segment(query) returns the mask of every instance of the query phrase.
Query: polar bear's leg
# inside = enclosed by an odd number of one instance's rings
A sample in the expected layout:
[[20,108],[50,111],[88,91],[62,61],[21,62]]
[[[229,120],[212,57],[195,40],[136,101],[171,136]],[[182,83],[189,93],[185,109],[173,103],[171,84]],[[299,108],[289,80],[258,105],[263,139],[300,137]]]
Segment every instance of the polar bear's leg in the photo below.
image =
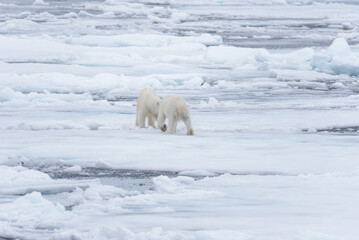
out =
[[136,109],[136,121],[135,125],[138,126],[139,126],[139,107],[137,104]]
[[138,119],[138,107],[136,107],[136,119],[135,126],[139,126]]
[[175,119],[173,126],[173,133],[176,133],[177,126],[177,122]]
[[146,113],[139,111],[138,114],[138,126],[141,128],[145,128]]
[[147,115],[148,121],[148,125],[154,127],[152,128],[156,128],[155,121],[156,123],[155,118],[152,114],[148,113]]
[[166,119],[166,116],[160,111],[157,121],[157,127],[161,129],[164,133],[167,129],[166,123],[165,125],[164,123]]
[[175,118],[172,116],[171,115],[168,119],[168,128],[166,132],[166,133],[170,134],[174,134],[176,131],[176,127],[177,123]]
[[173,119],[170,124],[170,119],[169,122],[169,132],[167,132],[173,134],[176,133],[177,123],[177,122],[175,118],[173,118]]
[[187,129],[187,133],[185,134],[190,135],[194,135],[194,131],[193,131],[191,123],[189,119],[185,120],[187,121],[184,121],[185,124]]
[[183,115],[182,118],[182,120],[186,126],[187,130],[187,133],[185,134],[190,135],[194,135],[194,132],[192,128],[191,122],[191,118],[189,116]]

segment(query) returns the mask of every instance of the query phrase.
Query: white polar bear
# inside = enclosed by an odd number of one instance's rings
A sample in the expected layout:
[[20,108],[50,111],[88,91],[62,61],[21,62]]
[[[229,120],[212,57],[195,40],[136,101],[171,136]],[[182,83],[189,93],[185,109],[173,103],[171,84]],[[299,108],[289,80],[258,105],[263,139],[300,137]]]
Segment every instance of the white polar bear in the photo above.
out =
[[146,116],[148,119],[148,125],[154,127],[152,128],[156,128],[155,124],[157,120],[159,108],[159,105],[161,100],[151,88],[145,88],[140,91],[137,101],[136,114],[136,126],[141,127],[139,128],[144,128],[145,126]]
[[[185,123],[187,130],[187,135],[193,135],[194,133],[191,123],[191,118],[188,105],[186,101],[180,96],[176,95],[168,95],[163,98],[160,103],[157,125],[162,131],[166,131],[166,133],[172,134],[176,132],[177,123],[180,119]],[[168,119],[168,130],[164,123],[167,117]]]

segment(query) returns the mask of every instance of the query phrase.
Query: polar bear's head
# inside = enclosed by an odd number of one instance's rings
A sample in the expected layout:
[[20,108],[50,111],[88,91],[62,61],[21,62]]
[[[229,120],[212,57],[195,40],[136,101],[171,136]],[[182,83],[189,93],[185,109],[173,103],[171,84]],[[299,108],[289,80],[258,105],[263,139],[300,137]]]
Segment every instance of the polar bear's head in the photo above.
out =
[[157,98],[153,100],[155,101],[152,101],[150,108],[152,112],[155,116],[157,118],[159,112],[159,108],[161,100],[161,99],[157,97]]

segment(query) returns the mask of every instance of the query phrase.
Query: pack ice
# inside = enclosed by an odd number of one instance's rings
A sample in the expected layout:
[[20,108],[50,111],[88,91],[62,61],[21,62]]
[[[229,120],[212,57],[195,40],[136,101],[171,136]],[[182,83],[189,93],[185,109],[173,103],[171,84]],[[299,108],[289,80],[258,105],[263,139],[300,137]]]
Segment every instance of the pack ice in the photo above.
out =
[[[359,95],[359,6],[355,0],[242,0],[180,0],[96,0],[92,1],[4,0],[0,2],[0,239],[74,239],[253,240],[356,240],[358,235],[359,209]],[[159,98],[169,95],[180,95],[188,102],[195,136],[186,136],[186,126],[180,122],[175,135],[162,134],[159,129],[135,127],[137,94],[142,88],[153,88]]]

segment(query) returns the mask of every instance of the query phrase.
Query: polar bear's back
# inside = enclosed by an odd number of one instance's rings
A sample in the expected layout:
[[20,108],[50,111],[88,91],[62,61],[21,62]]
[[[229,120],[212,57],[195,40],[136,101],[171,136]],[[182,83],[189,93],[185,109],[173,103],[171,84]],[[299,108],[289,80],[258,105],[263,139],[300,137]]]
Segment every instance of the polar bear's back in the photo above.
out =
[[162,109],[166,114],[167,115],[176,116],[180,117],[182,115],[188,115],[188,105],[187,103],[181,96],[177,95],[168,95],[164,97],[161,102],[161,106],[160,106]]
[[150,96],[153,97],[151,96],[156,96],[156,94],[153,89],[149,88],[145,88],[143,89],[139,92],[138,99],[139,100],[144,99]]
[[147,104],[152,104],[152,102],[158,102],[160,100],[157,96],[153,89],[149,88],[145,88],[141,90],[138,96],[137,103],[138,101],[138,104],[146,103],[147,101]]

